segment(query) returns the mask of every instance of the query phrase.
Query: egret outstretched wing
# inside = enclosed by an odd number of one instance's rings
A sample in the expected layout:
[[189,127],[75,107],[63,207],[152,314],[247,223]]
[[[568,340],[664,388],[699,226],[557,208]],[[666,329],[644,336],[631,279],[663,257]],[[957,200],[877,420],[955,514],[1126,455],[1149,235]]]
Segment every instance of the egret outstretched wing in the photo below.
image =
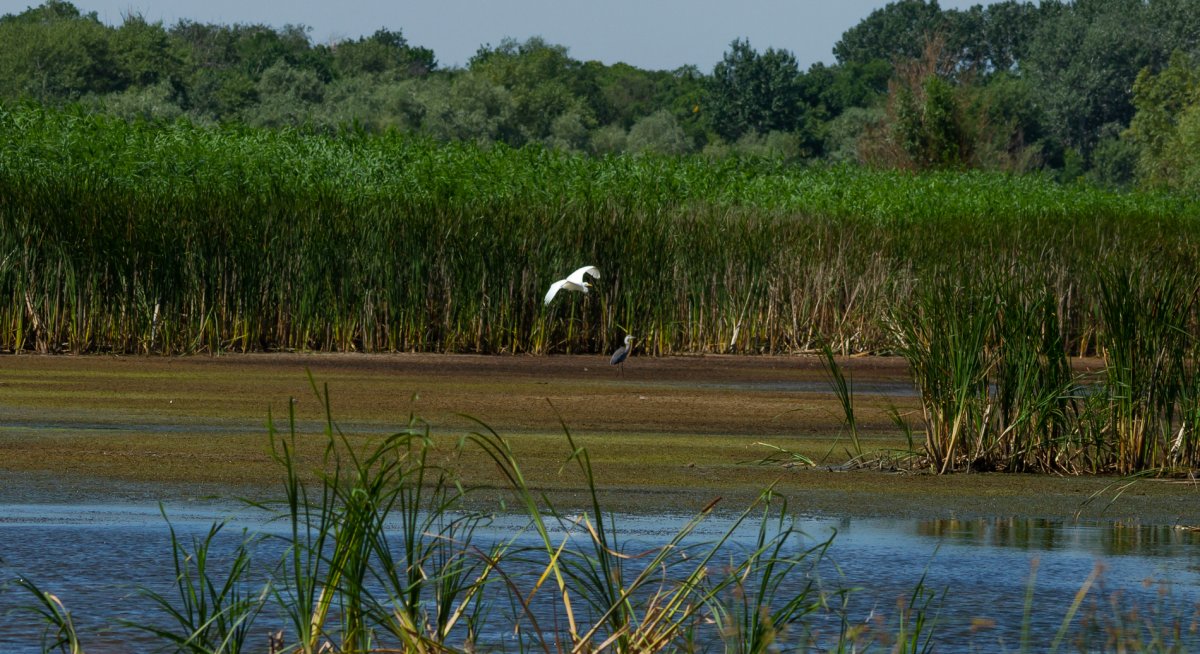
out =
[[566,280],[580,286],[585,286],[584,275],[589,275],[597,279],[600,277],[600,272],[598,268],[594,266],[586,266],[578,269],[569,275]]
[[567,282],[566,279],[557,281],[551,285],[545,297],[544,303],[548,305],[553,299],[558,292]]

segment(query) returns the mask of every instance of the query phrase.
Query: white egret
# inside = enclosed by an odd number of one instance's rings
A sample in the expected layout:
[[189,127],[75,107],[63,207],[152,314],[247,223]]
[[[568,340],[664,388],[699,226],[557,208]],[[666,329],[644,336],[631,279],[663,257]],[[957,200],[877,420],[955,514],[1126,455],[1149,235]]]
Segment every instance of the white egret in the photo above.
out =
[[623,374],[623,363],[627,358],[632,349],[631,343],[635,340],[632,335],[627,335],[624,339],[624,345],[614,352],[610,360],[610,365],[619,365],[619,372]]
[[600,276],[600,271],[594,266],[586,266],[576,270],[565,279],[559,280],[553,283],[549,289],[545,297],[545,304],[548,305],[560,289],[581,292],[586,294],[591,286],[591,284],[585,281],[584,276],[588,275],[598,279]]

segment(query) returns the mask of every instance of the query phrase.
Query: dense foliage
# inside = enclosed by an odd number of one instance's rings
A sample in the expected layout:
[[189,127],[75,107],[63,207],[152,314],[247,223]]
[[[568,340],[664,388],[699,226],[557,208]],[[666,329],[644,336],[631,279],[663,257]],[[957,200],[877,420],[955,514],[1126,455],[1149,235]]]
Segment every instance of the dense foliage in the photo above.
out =
[[[790,52],[770,47],[761,52],[739,38],[709,73],[687,65],[670,72],[572,59],[566,47],[535,39],[483,46],[464,68],[441,69],[432,50],[409,43],[397,27],[334,43],[313,43],[303,26],[219,25],[183,21],[168,27],[131,14],[118,26],[108,26],[63,0],[52,0],[0,20],[0,100],[30,99],[55,104],[75,102],[120,117],[269,126],[307,126],[332,133],[349,124],[374,133],[392,128],[445,140],[542,144],[558,149],[591,153],[640,152],[768,155],[787,160],[814,158],[919,168],[1052,169],[1061,180],[1085,175],[1101,183],[1185,186],[1196,176],[1194,159],[1166,178],[1155,160],[1186,152],[1196,98],[1178,96],[1167,125],[1135,116],[1163,111],[1148,81],[1172,67],[1200,71],[1200,4],[1195,0],[1096,0],[1025,2],[1006,0],[964,9],[942,9],[935,0],[899,0],[876,10],[844,33],[834,48],[835,65],[814,64],[805,71]],[[921,143],[952,143],[957,150],[912,155]],[[1172,129],[1181,122],[1176,138],[1145,133],[1145,129]],[[912,114],[931,111],[949,119],[913,120]],[[1163,139],[1177,138],[1179,146],[1162,150]],[[880,156],[896,148],[910,157]]]

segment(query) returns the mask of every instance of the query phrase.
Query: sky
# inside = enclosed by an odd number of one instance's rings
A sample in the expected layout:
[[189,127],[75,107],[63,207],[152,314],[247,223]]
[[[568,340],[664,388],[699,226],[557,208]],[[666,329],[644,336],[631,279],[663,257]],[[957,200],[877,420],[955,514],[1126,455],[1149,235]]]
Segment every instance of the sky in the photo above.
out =
[[[645,70],[672,70],[690,64],[707,73],[720,61],[733,39],[746,38],[760,52],[770,47],[793,52],[802,70],[817,62],[834,63],[832,48],[843,32],[888,2],[879,0],[540,0],[222,0],[71,0],[82,12],[95,12],[104,23],[118,26],[127,14],[140,14],[151,22],[160,21],[169,27],[182,19],[205,23],[234,24],[264,24],[277,28],[288,24],[308,26],[313,43],[326,43],[369,35],[381,28],[401,31],[410,44],[432,49],[440,67],[465,66],[481,45],[498,45],[506,36],[522,41],[537,35],[550,43],[568,47],[568,55],[577,60],[597,60],[608,65],[623,62]],[[41,3],[35,0],[0,0],[0,14],[18,13]],[[942,9],[959,9],[996,0],[940,1]]]

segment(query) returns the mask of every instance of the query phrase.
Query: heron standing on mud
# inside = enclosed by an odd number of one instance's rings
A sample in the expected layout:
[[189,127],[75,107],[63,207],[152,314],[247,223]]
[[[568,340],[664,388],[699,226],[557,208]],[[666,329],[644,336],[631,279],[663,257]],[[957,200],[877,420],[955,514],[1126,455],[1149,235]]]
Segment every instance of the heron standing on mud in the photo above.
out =
[[631,343],[635,340],[631,334],[624,337],[624,345],[615,351],[610,360],[610,365],[618,365],[619,374],[623,375],[623,362],[627,359],[632,347]]

